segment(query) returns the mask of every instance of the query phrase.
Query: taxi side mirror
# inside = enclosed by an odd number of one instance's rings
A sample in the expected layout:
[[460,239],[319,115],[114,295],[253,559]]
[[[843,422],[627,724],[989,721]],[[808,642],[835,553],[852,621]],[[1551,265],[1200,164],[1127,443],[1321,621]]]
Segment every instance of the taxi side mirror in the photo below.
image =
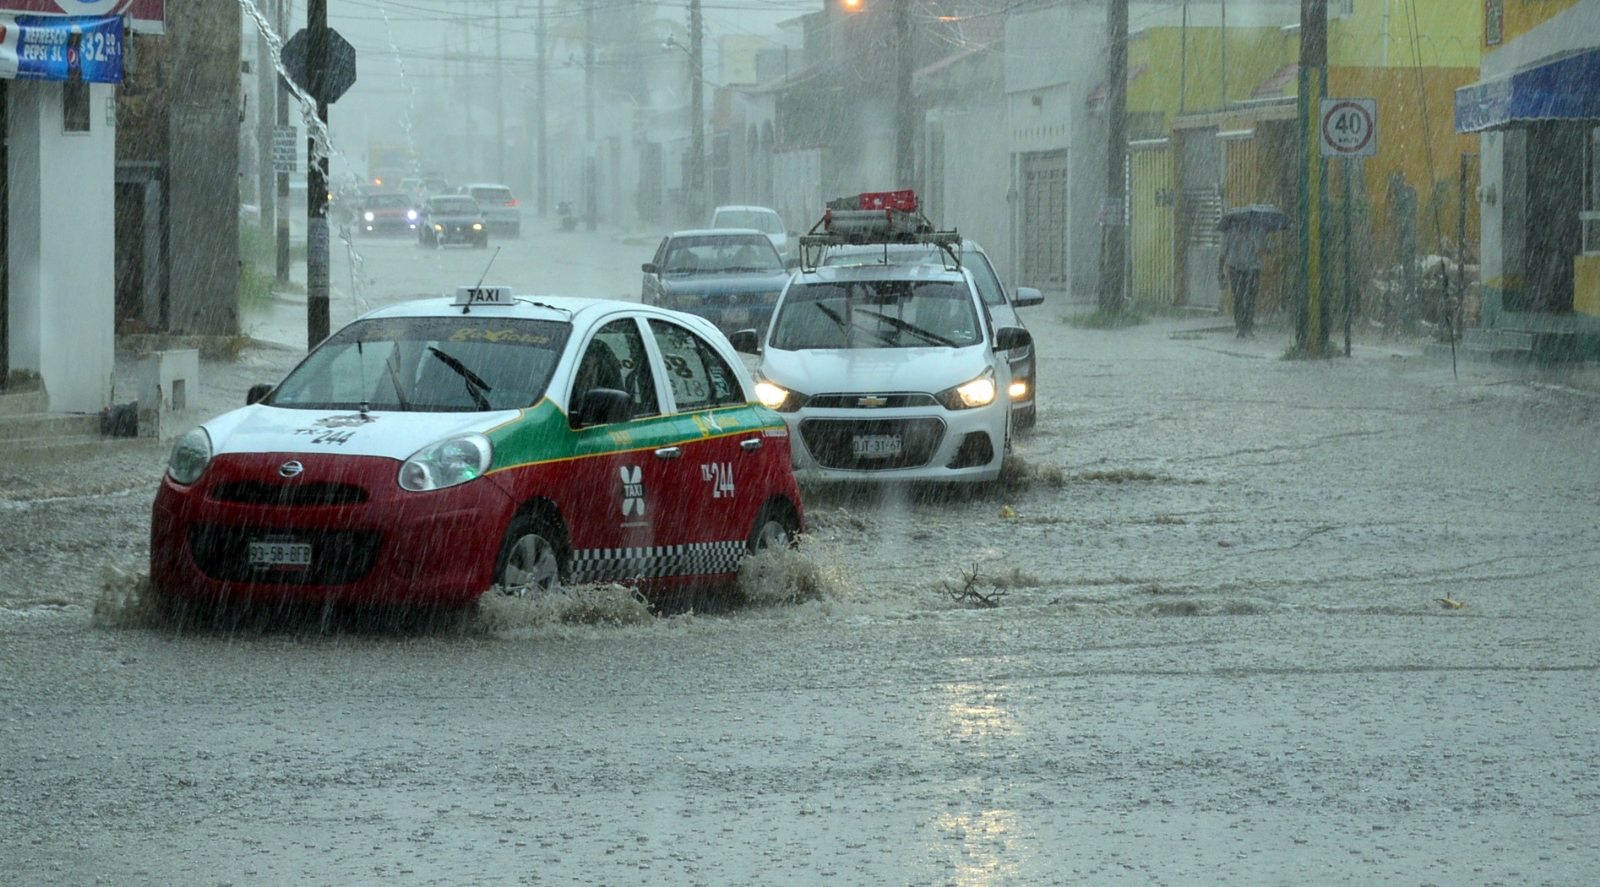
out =
[[271,384],[257,384],[251,386],[248,390],[246,400],[246,405],[253,405],[261,401],[271,393],[275,386]]
[[1007,351],[1030,346],[1033,342],[1031,335],[1026,329],[1015,327],[1006,327],[997,331],[994,346],[996,351]]
[[1024,287],[1018,286],[1013,303],[1017,307],[1029,307],[1038,305],[1043,303],[1044,299],[1043,293],[1038,289],[1031,287]]
[[588,426],[609,424],[629,421],[633,416],[633,401],[628,393],[617,389],[595,388],[584,393],[578,414],[578,426]]
[[754,329],[741,329],[729,334],[728,339],[735,351],[744,354],[758,354],[760,347],[760,340],[759,333]]
[[653,262],[646,262],[641,265],[641,271],[647,274],[654,274],[658,273],[658,266]]

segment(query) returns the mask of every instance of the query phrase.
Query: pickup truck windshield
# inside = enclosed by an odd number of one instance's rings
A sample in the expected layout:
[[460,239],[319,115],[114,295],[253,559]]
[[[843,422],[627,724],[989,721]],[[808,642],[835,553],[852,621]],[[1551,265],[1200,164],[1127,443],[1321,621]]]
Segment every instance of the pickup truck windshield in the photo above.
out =
[[965,283],[932,281],[875,280],[804,284],[790,287],[775,322],[771,346],[780,350],[892,348],[917,347],[965,347],[981,342],[981,329],[972,297]]
[[566,323],[467,315],[459,317],[382,318],[354,322],[325,341],[289,374],[266,403],[278,407],[308,409],[360,409],[431,412],[463,412],[523,409],[542,398],[571,329]]

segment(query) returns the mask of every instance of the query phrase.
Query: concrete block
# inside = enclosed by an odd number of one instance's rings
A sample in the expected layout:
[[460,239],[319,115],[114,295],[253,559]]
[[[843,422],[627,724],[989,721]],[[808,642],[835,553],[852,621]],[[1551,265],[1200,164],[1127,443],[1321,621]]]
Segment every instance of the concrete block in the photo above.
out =
[[189,404],[199,397],[199,350],[155,351],[139,363],[139,426],[142,435],[160,436],[163,420],[175,413],[183,413],[189,409]]

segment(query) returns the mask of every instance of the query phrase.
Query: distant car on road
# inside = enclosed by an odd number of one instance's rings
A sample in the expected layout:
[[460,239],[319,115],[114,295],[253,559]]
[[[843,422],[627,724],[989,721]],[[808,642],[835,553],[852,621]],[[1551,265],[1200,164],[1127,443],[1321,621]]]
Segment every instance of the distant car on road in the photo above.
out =
[[652,261],[644,263],[641,302],[704,316],[726,333],[749,328],[764,331],[779,295],[791,275],[788,265],[763,232],[752,230],[703,230],[678,231],[663,239]]
[[790,255],[789,233],[780,215],[773,209],[757,206],[730,206],[718,206],[714,211],[710,227],[716,229],[754,229],[766,234],[780,254],[786,256]]
[[702,319],[624,301],[517,296],[507,287],[462,287],[455,300],[440,298],[391,305],[359,318],[321,343],[281,382],[252,387],[247,405],[212,419],[178,438],[155,500],[151,530],[151,583],[166,600],[298,602],[313,604],[466,604],[494,586],[508,594],[537,597],[571,583],[623,582],[654,594],[693,585],[730,586],[746,554],[791,543],[805,526],[783,419],[756,401],[751,380],[727,340]]
[[[1012,293],[1007,293],[985,251],[974,240],[964,239],[953,247],[962,267],[970,272],[983,303],[997,328],[1026,328],[1016,309],[1042,304],[1044,296],[1037,288],[1019,287]],[[826,266],[896,263],[949,264],[951,257],[940,247],[924,244],[907,243],[883,245],[853,245],[829,247],[821,263]],[[1031,343],[1008,353],[1012,380],[1009,393],[1011,399],[1013,427],[1019,430],[1031,429],[1036,421],[1037,363]]]
[[363,196],[358,224],[363,233],[375,235],[400,235],[413,233],[418,227],[419,212],[411,195],[401,192],[382,192]]
[[472,183],[460,187],[457,192],[468,196],[477,202],[483,213],[487,227],[492,232],[512,237],[520,236],[520,213],[519,202],[509,187],[502,184],[488,183]]
[[424,247],[437,247],[453,243],[469,244],[478,248],[487,248],[489,235],[484,217],[477,203],[470,198],[462,195],[443,195],[428,198],[423,204],[418,236],[420,245]]

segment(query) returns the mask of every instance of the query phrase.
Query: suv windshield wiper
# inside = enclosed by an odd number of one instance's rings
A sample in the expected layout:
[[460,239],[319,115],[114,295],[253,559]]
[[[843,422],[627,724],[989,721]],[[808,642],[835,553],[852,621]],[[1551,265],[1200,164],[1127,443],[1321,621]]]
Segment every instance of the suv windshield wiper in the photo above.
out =
[[908,333],[947,347],[958,347],[957,343],[953,340],[936,334],[887,314],[863,308],[857,308],[856,310],[884,321],[902,332]]
[[[851,340],[851,333],[859,328],[848,322],[840,315],[820,302],[815,302],[815,307],[829,318],[845,333],[847,346]],[[894,346],[895,342],[887,336],[875,330],[865,330],[874,336],[885,345]]]
[[462,362],[432,346],[428,346],[428,351],[463,378],[466,383],[466,389],[480,410],[488,412],[491,408],[488,400],[482,393],[494,390],[487,383],[465,366]]

